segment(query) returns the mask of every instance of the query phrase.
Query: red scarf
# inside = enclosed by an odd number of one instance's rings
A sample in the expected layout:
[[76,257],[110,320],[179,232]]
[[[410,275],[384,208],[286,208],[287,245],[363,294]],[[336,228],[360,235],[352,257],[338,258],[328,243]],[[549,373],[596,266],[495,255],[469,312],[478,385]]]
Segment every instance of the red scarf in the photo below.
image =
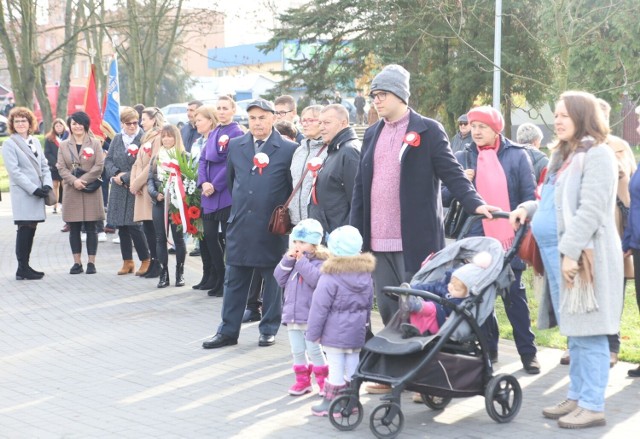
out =
[[[494,145],[490,146],[478,147],[479,153],[476,174],[476,187],[478,192],[488,205],[496,206],[507,212],[511,210],[506,176],[503,168],[498,159],[497,154],[500,144],[500,136],[498,136]],[[492,220],[483,220],[483,227],[485,236],[496,238],[501,242],[505,250],[509,248],[512,244],[514,239],[514,232],[507,219]]]

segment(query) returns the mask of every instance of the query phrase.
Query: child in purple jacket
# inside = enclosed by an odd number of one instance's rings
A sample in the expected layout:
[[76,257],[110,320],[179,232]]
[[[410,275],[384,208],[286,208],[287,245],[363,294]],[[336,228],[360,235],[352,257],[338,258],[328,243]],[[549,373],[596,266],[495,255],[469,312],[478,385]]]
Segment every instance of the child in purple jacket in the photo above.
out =
[[360,253],[364,241],[357,229],[351,226],[343,226],[333,230],[328,239],[328,249],[332,256],[322,265],[320,278],[313,296],[306,335],[307,340],[321,343],[325,351],[329,365],[329,375],[325,382],[325,394],[322,402],[312,408],[312,413],[317,416],[327,416],[330,402],[349,384],[344,378],[350,379],[357,367],[359,360],[359,353],[365,343],[366,326],[369,319],[373,301],[373,286],[372,273],[375,267],[375,257],[369,253]]
[[284,303],[282,311],[282,323],[287,326],[293,359],[293,369],[297,381],[289,388],[289,395],[298,396],[312,391],[310,376],[313,371],[320,390],[320,395],[324,395],[324,383],[329,371],[320,345],[312,341],[305,340],[305,333],[313,294],[320,276],[320,267],[329,254],[326,248],[320,245],[323,234],[322,224],[313,219],[306,219],[299,222],[292,230],[291,237],[292,246],[283,257],[279,264],[274,271],[274,276],[277,282],[284,290]]

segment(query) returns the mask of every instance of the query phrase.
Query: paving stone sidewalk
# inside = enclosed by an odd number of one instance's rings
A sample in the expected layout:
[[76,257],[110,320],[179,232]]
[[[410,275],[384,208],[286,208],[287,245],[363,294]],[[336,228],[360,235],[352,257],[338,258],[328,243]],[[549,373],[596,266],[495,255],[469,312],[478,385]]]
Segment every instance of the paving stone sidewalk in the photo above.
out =
[[[15,281],[15,232],[10,213],[9,194],[4,194],[0,207],[0,369],[0,438],[364,438],[373,437],[367,421],[380,398],[363,394],[364,422],[353,432],[337,432],[326,418],[310,417],[310,407],[320,400],[315,394],[297,398],[286,395],[293,379],[286,331],[280,330],[275,347],[259,348],[257,323],[245,325],[237,346],[216,350],[202,350],[201,341],[213,333],[219,321],[222,298],[207,298],[206,293],[189,288],[199,280],[200,260],[187,257],[186,288],[155,289],[155,280],[115,275],[121,263],[119,246],[109,242],[99,244],[96,275],[69,275],[72,263],[67,234],[59,232],[63,224],[60,215],[51,215],[37,230],[31,265],[47,273],[40,281]],[[515,374],[524,390],[523,408],[515,420],[507,424],[494,423],[487,414],[483,397],[454,400],[444,411],[436,412],[412,402],[407,392],[401,401],[406,423],[401,437],[414,438],[448,437],[465,438],[566,438],[635,437],[640,424],[640,380],[627,379],[626,372],[635,365],[620,363],[612,370],[607,395],[607,426],[580,431],[560,430],[554,422],[541,418],[541,407],[561,400],[566,393],[568,368],[558,364],[561,351],[543,348],[539,354],[543,372],[535,377],[523,373],[513,343],[503,341],[500,346],[499,372]]]

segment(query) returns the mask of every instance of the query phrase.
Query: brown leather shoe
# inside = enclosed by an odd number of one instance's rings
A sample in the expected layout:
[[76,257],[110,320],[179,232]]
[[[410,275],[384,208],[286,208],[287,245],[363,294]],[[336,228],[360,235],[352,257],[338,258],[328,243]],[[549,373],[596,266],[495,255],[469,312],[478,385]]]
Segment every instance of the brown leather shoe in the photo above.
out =
[[150,265],[150,258],[143,260],[141,262],[140,268],[136,271],[135,275],[138,276],[143,276],[148,272]]
[[65,223],[65,224],[61,230],[61,232],[69,232],[70,230],[70,225],[67,223]]
[[568,349],[564,351],[561,357],[560,362],[561,365],[569,365],[570,363],[570,352]]
[[371,383],[365,386],[365,391],[370,394],[386,394],[391,393],[391,386],[384,384],[375,383]]
[[577,409],[566,415],[558,419],[558,424],[560,428],[575,429],[586,428],[605,425],[606,423],[604,412],[597,412],[578,407]]
[[135,265],[133,260],[125,260],[124,259],[122,268],[116,273],[119,275],[123,275],[131,273],[133,273],[135,269]]
[[610,368],[614,367],[617,364],[618,360],[618,353],[612,352],[610,352]]

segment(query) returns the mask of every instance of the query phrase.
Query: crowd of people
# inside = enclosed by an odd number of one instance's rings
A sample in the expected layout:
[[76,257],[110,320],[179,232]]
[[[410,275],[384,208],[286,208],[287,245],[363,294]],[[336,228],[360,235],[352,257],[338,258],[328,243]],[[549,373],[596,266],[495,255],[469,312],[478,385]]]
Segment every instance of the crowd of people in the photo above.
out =
[[[70,274],[95,273],[99,223],[106,218],[101,177],[110,182],[106,223],[118,230],[123,266],[116,274],[158,278],[157,288],[170,286],[169,251],[175,252],[175,286],[184,287],[185,231],[166,216],[166,186],[172,181],[164,164],[177,155],[191,157],[196,164],[204,233],[198,242],[202,263],[202,278],[193,287],[223,300],[220,325],[202,347],[208,349],[236,345],[243,321],[260,321],[258,346],[272,346],[282,325],[286,326],[292,353],[295,382],[289,390],[291,396],[312,392],[312,374],[324,399],[312,409],[314,415],[325,416],[332,400],[348,385],[367,337],[374,298],[385,326],[399,310],[399,303],[381,292],[384,287],[410,282],[427,256],[444,248],[443,207],[456,199],[467,213],[485,216],[466,235],[496,238],[506,250],[514,244],[514,230],[529,219],[545,267],[545,287],[537,323],[542,327],[557,325],[568,338],[569,389],[565,400],[542,411],[564,429],[604,425],[604,395],[610,368],[617,360],[625,278],[634,277],[640,306],[640,186],[629,145],[609,134],[607,106],[586,92],[562,93],[554,110],[556,142],[549,157],[539,150],[543,135],[537,126],[525,123],[517,131],[517,143],[505,137],[503,114],[490,107],[474,107],[458,118],[458,130],[451,143],[441,124],[410,109],[410,74],[400,65],[388,65],[373,78],[368,91],[378,121],[366,130],[361,143],[342,104],[312,105],[298,111],[294,98],[284,95],[272,102],[259,98],[248,104],[249,130],[232,121],[236,103],[223,95],[212,108],[194,100],[188,104],[190,121],[181,131],[166,123],[159,108],[121,108],[122,130],[105,146],[91,133],[88,114],[76,111],[67,121],[55,120],[43,150],[35,136],[36,120],[31,110],[18,106],[9,113],[10,138],[4,142],[2,152],[10,179],[13,216],[16,227],[17,280],[38,280],[45,275],[29,266],[36,226],[46,218],[45,203],[57,211],[60,200],[74,262]],[[524,370],[532,375],[541,372],[522,274],[527,267],[517,256],[510,265],[515,276],[504,304]],[[292,229],[289,236],[268,231],[275,207],[288,205]],[[481,326],[489,342],[491,362],[498,362],[498,325],[494,316]],[[364,122],[365,99],[360,91],[355,102],[359,124]],[[390,392],[389,385],[372,383],[365,388],[371,393]],[[81,232],[86,233],[87,265],[83,268]],[[493,220],[492,211],[511,211],[510,219]],[[462,272],[451,278],[454,291]],[[134,246],[140,264],[137,270],[133,258]],[[640,376],[640,368],[629,371],[629,376]],[[428,328],[417,324],[419,336]],[[452,296],[464,301],[467,293]]]

